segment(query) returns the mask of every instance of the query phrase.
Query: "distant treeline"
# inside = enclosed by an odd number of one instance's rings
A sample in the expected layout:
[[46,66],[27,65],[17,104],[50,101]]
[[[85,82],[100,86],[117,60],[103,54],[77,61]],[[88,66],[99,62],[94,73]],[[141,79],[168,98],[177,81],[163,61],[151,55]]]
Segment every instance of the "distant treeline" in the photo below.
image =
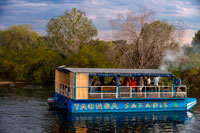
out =
[[34,82],[50,82],[54,81],[54,68],[58,66],[63,65],[74,67],[120,67],[113,61],[108,59],[107,49],[112,48],[113,44],[110,42],[101,41],[97,40],[91,40],[84,45],[82,45],[77,53],[71,52],[66,56],[62,54],[56,49],[52,45],[48,37],[44,36],[39,36],[37,32],[33,31],[30,25],[21,25],[17,26],[15,25],[7,29],[0,32],[0,79],[3,80],[21,81]]
[[[24,81],[41,83],[54,81],[54,68],[60,65],[65,65],[69,67],[106,68],[157,68],[163,65],[165,66],[164,68],[173,72],[181,77],[186,84],[200,85],[200,61],[198,49],[200,37],[200,31],[198,31],[193,39],[192,46],[181,48],[175,37],[180,29],[173,24],[164,21],[153,19],[153,13],[150,11],[144,8],[140,13],[130,12],[124,15],[119,15],[118,18],[110,21],[115,32],[114,36],[115,40],[111,41],[102,41],[97,39],[93,39],[98,33],[97,29],[83,11],[73,8],[71,12],[66,11],[65,15],[50,19],[47,25],[47,36],[41,36],[27,24],[18,26],[14,25],[7,29],[0,31],[0,80]],[[174,60],[168,60],[167,57],[166,51],[176,54],[182,50],[185,56],[176,56]],[[180,62],[174,65],[178,60]],[[191,63],[193,65],[187,65]]]

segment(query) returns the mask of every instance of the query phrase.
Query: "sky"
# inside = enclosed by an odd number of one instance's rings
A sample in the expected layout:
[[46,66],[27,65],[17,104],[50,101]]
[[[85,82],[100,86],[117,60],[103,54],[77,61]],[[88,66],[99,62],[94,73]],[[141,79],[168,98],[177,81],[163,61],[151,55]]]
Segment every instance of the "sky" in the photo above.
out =
[[36,31],[41,35],[46,35],[46,26],[50,19],[57,17],[64,14],[66,10],[71,11],[72,8],[76,8],[86,12],[88,18],[92,19],[93,23],[98,29],[98,34],[97,38],[108,41],[113,39],[112,36],[113,31],[111,25],[109,21],[116,18],[118,14],[124,14],[132,10],[137,11],[142,8],[146,7],[156,13],[155,18],[166,21],[170,23],[176,23],[181,21],[183,26],[185,30],[185,34],[181,42],[182,43],[187,44],[191,43],[192,38],[197,31],[200,30],[200,0],[0,0],[0,29],[3,30],[12,26],[13,25],[30,24],[32,28]]

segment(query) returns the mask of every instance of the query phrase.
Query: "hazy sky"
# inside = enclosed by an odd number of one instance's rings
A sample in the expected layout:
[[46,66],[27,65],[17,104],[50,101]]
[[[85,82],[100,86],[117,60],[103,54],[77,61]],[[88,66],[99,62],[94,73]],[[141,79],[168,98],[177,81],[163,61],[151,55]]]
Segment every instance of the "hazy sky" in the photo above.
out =
[[70,10],[74,7],[85,11],[88,17],[93,20],[93,24],[97,27],[99,32],[97,38],[107,40],[112,40],[112,28],[109,22],[110,19],[115,19],[117,14],[125,13],[128,11],[133,10],[137,11],[145,6],[148,9],[150,9],[156,13],[156,18],[167,21],[171,23],[175,23],[179,21],[184,21],[184,27],[186,31],[184,39],[184,43],[190,43],[193,36],[196,31],[200,29],[200,0],[0,0],[0,29],[4,29],[9,27],[15,24],[17,25],[24,24],[30,24],[34,30],[36,30],[41,35],[46,35],[46,25],[51,18],[59,16],[59,15],[63,15],[66,10]]

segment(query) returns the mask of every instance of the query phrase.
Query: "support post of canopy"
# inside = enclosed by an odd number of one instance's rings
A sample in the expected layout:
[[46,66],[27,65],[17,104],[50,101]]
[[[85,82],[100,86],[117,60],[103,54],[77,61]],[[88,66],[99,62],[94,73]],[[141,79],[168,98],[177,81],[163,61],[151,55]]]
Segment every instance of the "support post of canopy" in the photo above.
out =
[[74,78],[75,76],[74,83],[74,99],[76,99],[76,72],[75,74]]
[[118,96],[120,99],[120,91],[119,84],[118,75],[116,75],[117,84],[118,90]]
[[89,95],[90,91],[90,74],[88,74],[88,100],[90,97]]
[[175,83],[174,76],[172,77],[173,81],[173,85],[174,91],[174,95],[176,98],[176,92]]

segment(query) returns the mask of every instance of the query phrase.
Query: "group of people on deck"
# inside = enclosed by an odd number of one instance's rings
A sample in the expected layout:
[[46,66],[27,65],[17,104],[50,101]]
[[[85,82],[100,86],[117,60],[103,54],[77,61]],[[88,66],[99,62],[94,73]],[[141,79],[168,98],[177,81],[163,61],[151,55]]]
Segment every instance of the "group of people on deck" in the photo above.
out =
[[[119,85],[122,86],[132,86],[132,90],[135,91],[139,91],[141,92],[143,90],[144,86],[148,86],[146,87],[146,91],[155,90],[157,91],[158,90],[159,82],[159,77],[154,77],[154,78],[153,82],[150,77],[125,77],[123,82],[119,77]],[[179,76],[175,84],[177,87],[177,91],[180,92],[181,90],[180,88],[181,84],[181,80]],[[112,83],[113,85],[117,85],[117,83],[116,78],[113,78]]]
[[[149,77],[145,76],[146,77],[123,77],[125,78],[120,77],[118,78],[119,84],[119,86],[130,86],[132,87],[132,91],[138,91],[140,92],[144,90],[146,85],[146,91],[151,91],[153,90],[158,91],[159,81],[160,77],[154,77],[153,80]],[[100,86],[105,85],[104,80],[105,79],[101,77],[99,80],[95,80],[91,82],[92,84],[90,85],[95,86]],[[181,80],[179,76],[177,80],[175,83],[176,87],[176,91],[179,92],[181,92],[180,85],[181,87]],[[113,78],[110,84],[114,86],[117,86],[117,82],[116,77],[113,77]]]
[[[156,88],[151,86],[158,86],[159,81],[159,77],[155,77],[152,85],[152,81],[150,77],[125,77],[123,82],[121,78],[119,78],[119,85],[122,86],[132,86],[132,90],[135,91],[142,91],[144,87],[145,86],[150,86],[148,87],[147,87],[147,91],[149,90],[153,90],[151,89]],[[113,78],[112,83],[113,85],[117,85],[117,83],[116,78]]]

